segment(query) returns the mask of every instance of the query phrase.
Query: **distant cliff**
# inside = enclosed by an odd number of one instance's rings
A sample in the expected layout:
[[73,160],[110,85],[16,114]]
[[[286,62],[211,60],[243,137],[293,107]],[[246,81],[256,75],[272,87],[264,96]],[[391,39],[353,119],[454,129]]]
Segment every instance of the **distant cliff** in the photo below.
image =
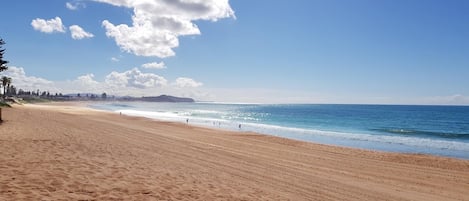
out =
[[125,97],[117,98],[117,100],[130,101],[136,101],[155,102],[194,102],[194,99],[190,98],[185,98],[172,96],[166,95],[162,95],[158,96],[140,97]]
[[194,99],[190,98],[177,97],[165,95],[162,95],[158,96],[145,97],[139,98],[142,100],[140,101],[155,102],[194,102]]

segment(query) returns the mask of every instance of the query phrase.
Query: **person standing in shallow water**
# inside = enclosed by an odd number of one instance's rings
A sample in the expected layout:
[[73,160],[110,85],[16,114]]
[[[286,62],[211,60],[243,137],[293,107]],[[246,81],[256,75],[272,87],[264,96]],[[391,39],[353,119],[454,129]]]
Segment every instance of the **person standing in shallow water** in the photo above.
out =
[[241,124],[240,123],[238,127],[239,127],[240,130],[241,128]]
[[187,117],[186,122],[188,125],[189,120]]

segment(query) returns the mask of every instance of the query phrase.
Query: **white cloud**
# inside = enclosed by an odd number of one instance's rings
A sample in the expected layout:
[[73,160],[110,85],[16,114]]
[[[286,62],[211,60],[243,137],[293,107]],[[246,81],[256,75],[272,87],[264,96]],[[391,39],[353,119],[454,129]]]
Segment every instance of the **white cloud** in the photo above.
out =
[[95,36],[91,33],[84,31],[80,26],[76,25],[73,25],[68,28],[70,29],[72,38],[76,40],[80,40],[86,38],[91,38]]
[[95,75],[91,73],[86,75],[78,76],[75,80],[71,81],[67,81],[64,83],[56,83],[62,87],[62,90],[68,93],[75,93],[79,92],[92,93],[101,93],[107,90],[108,87],[104,84],[95,80],[94,79]]
[[46,79],[33,76],[27,76],[23,68],[21,67],[9,66],[8,70],[4,71],[4,75],[12,78],[12,84],[18,89],[28,90],[30,91],[39,89],[44,90],[55,90],[57,89],[54,84],[54,82],[47,80]]
[[87,6],[85,4],[81,2],[76,2],[76,1],[74,2],[66,2],[66,8],[68,8],[70,10],[78,10],[79,8],[83,8]]
[[31,24],[35,30],[46,33],[62,32],[63,33],[66,31],[64,26],[60,17],[55,17],[55,18],[48,20],[37,18],[33,20],[32,20]]
[[98,82],[94,80],[94,74],[88,74],[80,76],[76,79],[76,82],[82,85],[95,85],[99,84]]
[[78,8],[78,7],[75,3],[67,2],[66,3],[66,8],[68,8],[70,10],[77,10]]
[[128,71],[121,73],[114,71],[107,75],[105,81],[109,86],[118,87],[130,87],[142,89],[147,88],[163,87],[167,85],[167,80],[163,77],[155,74],[149,73],[142,73],[139,69],[135,68]]
[[142,65],[143,68],[150,69],[165,69],[166,67],[165,63],[163,62],[152,62],[150,63],[146,63]]
[[44,78],[32,76],[28,75],[22,67],[11,66],[1,74],[12,78],[12,84],[18,89],[22,89],[28,91],[49,91],[52,93],[61,93],[65,94],[76,93],[95,93],[99,94],[105,92],[110,95],[154,96],[162,94],[166,94],[184,97],[189,97],[199,100],[221,101],[228,102],[265,103],[372,103],[395,104],[425,104],[448,105],[469,105],[469,96],[466,94],[458,94],[445,96],[423,97],[414,96],[404,100],[399,97],[390,97],[378,100],[373,98],[353,99],[353,97],[337,97],[332,94],[319,94],[302,91],[286,91],[271,89],[261,89],[251,88],[241,89],[211,88],[201,87],[202,83],[195,81],[191,78],[180,77],[170,84],[164,77],[151,73],[143,73],[136,68],[122,72],[112,72],[105,77],[104,81],[97,80],[94,74],[87,74],[79,76],[73,80],[63,81],[51,81]]
[[203,83],[199,82],[196,81],[190,78],[184,77],[181,77],[177,78],[174,84],[176,86],[182,88],[192,87],[193,88],[198,87],[203,85]]
[[455,94],[453,95],[445,96],[441,96],[431,97],[424,99],[426,105],[427,104],[441,104],[460,105],[469,105],[469,96],[467,96],[459,94]]
[[36,91],[34,90],[49,91],[52,93],[61,93],[65,94],[78,93],[95,93],[99,94],[105,92],[110,95],[152,96],[164,94],[185,97],[191,97],[200,100],[208,100],[208,94],[190,87],[182,88],[176,87],[172,84],[170,85],[164,77],[151,73],[143,73],[136,68],[122,72],[117,72],[115,71],[108,74],[103,81],[98,81],[94,74],[87,74],[79,76],[73,80],[57,81],[51,81],[43,78],[26,75],[24,68],[18,67],[10,66],[8,70],[3,72],[4,75],[12,78],[12,84],[18,89],[22,89],[28,91]]
[[119,62],[120,60],[120,59],[115,57],[111,57],[111,61],[115,62]]
[[179,47],[179,42],[178,37],[188,35],[199,35],[201,30],[192,22],[198,20],[207,20],[216,21],[223,18],[235,17],[234,12],[231,8],[227,0],[207,0],[203,1],[197,0],[166,0],[144,1],[122,0],[95,0],[95,1],[123,7],[132,8],[134,12],[132,19],[133,22],[131,26],[125,24],[115,25],[106,19],[101,23],[106,30],[106,35],[111,38],[114,38],[118,46],[125,51],[140,56],[154,56],[163,58],[176,55],[172,48]]

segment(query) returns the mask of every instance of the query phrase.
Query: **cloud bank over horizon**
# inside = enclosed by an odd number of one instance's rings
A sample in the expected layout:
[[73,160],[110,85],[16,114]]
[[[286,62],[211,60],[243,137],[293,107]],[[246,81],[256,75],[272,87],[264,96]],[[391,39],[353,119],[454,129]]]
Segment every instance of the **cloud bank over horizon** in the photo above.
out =
[[206,98],[207,94],[202,92],[198,88],[203,84],[191,78],[180,77],[171,82],[162,76],[152,73],[147,73],[141,72],[137,67],[123,72],[112,71],[104,77],[104,81],[98,81],[93,73],[82,75],[73,80],[52,81],[47,79],[28,75],[22,67],[10,66],[8,70],[4,71],[4,75],[12,78],[13,84],[18,90],[21,89],[28,91],[34,91],[39,90],[44,91],[48,91],[52,93],[62,93],[66,94],[75,93],[94,93],[99,94],[105,92],[111,95],[128,96],[126,95],[137,96],[148,96],[164,94],[197,98]]
[[34,91],[39,90],[54,93],[72,94],[75,93],[93,93],[100,94],[104,92],[109,95],[126,96],[155,96],[163,94],[193,98],[199,101],[212,101],[238,103],[309,103],[368,104],[412,104],[435,105],[469,105],[469,95],[457,94],[452,94],[445,96],[413,97],[408,97],[397,102],[392,98],[381,98],[378,100],[370,102],[371,97],[363,97],[356,99],[348,97],[333,97],[333,95],[314,93],[306,93],[303,91],[285,91],[273,89],[251,88],[203,88],[203,83],[197,81],[191,78],[183,77],[178,77],[173,81],[169,81],[162,76],[152,73],[145,73],[136,68],[121,72],[114,71],[105,76],[103,81],[98,81],[93,73],[82,75],[72,80],[53,81],[43,78],[27,75],[23,67],[10,66],[8,70],[3,72],[5,76],[12,77],[14,87],[28,91]]

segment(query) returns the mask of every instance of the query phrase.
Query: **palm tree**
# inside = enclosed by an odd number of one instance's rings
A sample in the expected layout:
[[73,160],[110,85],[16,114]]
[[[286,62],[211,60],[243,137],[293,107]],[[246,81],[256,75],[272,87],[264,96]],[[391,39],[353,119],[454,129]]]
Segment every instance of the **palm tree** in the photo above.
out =
[[7,88],[5,89],[7,89],[5,94],[9,95],[10,97],[11,93],[10,91],[11,91],[10,85],[11,87],[12,78],[10,77],[9,76],[7,84]]
[[8,79],[7,85],[7,89],[5,95],[11,95],[10,92],[11,78],[10,76]]
[[1,79],[1,80],[3,87],[3,98],[7,97],[6,96],[6,92],[7,86],[9,86],[11,83],[11,78],[4,76]]

